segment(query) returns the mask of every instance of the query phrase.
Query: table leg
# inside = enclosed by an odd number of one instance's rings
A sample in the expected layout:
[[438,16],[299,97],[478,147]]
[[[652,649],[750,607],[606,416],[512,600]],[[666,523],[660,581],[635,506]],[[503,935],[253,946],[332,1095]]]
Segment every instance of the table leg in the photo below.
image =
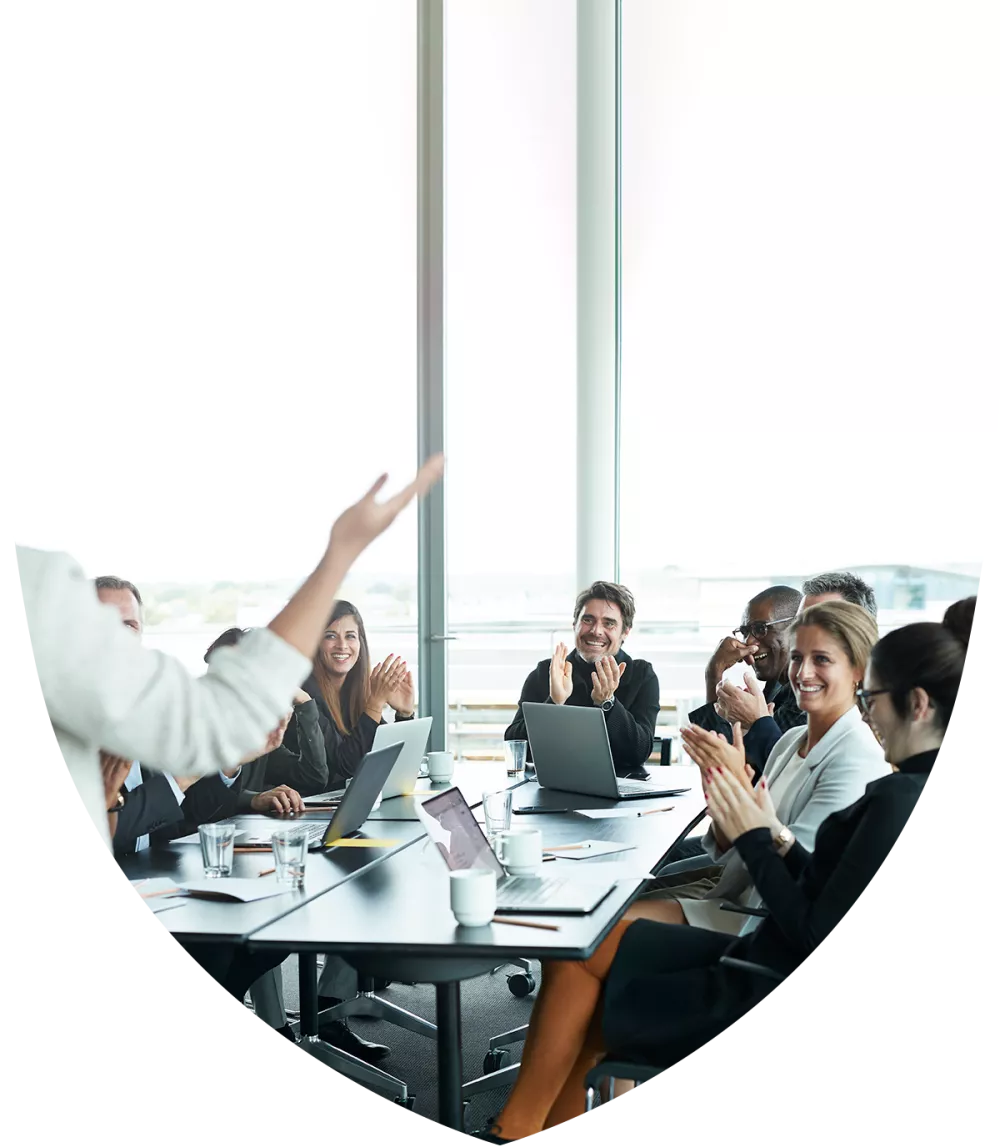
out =
[[298,952],[300,1011],[299,1032],[302,1037],[318,1035],[318,989],[316,959],[316,953]]
[[460,986],[458,981],[436,984],[439,1093],[439,1122],[459,1131],[463,1129]]

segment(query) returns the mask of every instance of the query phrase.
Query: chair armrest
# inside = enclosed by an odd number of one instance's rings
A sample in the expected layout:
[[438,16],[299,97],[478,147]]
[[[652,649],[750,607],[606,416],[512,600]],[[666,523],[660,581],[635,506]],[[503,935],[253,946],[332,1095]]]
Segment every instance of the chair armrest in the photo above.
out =
[[754,908],[724,900],[720,902],[720,909],[724,911],[732,912],[755,917],[764,918],[768,916],[769,912],[763,908]]
[[783,981],[785,975],[768,966],[728,956],[721,956],[720,965],[743,971],[779,982]]

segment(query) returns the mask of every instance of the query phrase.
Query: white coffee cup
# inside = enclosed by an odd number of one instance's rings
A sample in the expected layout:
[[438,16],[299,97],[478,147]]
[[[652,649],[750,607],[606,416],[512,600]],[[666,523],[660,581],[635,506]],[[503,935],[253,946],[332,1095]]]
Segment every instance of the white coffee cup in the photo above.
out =
[[450,872],[450,902],[452,911],[459,924],[470,927],[479,927],[489,924],[496,912],[496,875],[491,869],[474,868]]
[[497,857],[510,874],[517,876],[538,875],[542,864],[542,838],[540,829],[519,827],[497,832],[494,837],[496,853]]
[[428,766],[428,774],[431,780],[437,782],[443,782],[451,779],[454,771],[454,760],[453,753],[449,751],[436,751],[428,754],[427,758]]

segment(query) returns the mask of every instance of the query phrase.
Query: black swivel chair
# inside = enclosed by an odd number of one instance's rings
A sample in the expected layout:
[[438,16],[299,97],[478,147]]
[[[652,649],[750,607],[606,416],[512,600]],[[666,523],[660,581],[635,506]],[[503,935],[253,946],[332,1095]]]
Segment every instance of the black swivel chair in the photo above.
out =
[[[584,1085],[586,1090],[586,1111],[592,1110],[597,1092],[603,1082],[608,1080],[608,1099],[614,1098],[614,1082],[615,1078],[635,1081],[637,1085],[646,1082],[662,1072],[665,1068],[619,1060],[605,1059],[587,1074]],[[720,961],[721,965],[749,973],[776,982],[781,982],[786,976],[769,967],[733,957],[723,956]],[[742,910],[753,915],[767,915],[763,912]]]

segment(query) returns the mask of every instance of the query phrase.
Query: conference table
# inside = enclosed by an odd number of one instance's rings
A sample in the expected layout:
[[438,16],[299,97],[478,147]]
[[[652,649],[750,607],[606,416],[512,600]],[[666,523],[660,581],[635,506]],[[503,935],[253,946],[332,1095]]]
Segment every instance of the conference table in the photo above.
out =
[[[503,764],[459,761],[452,782],[419,781],[416,796],[384,801],[362,828],[362,836],[382,842],[375,848],[345,848],[309,856],[305,889],[245,905],[192,900],[161,915],[162,923],[179,939],[190,941],[228,940],[254,951],[283,951],[299,955],[301,1032],[305,1040],[315,1039],[318,1028],[316,957],[320,952],[343,955],[365,976],[434,984],[436,997],[439,1122],[462,1130],[460,983],[515,958],[583,960],[592,955],[674,843],[683,837],[705,808],[696,766],[647,766],[651,781],[665,788],[689,788],[681,795],[617,802],[539,789],[534,780],[508,780]],[[521,915],[479,928],[458,926],[450,910],[448,869],[414,813],[414,801],[455,785],[473,806],[480,805],[483,791],[511,786],[514,809],[545,806],[554,811],[513,814],[512,823],[541,829],[544,848],[593,839],[631,846],[626,851],[581,860],[563,856],[544,864],[543,873],[610,885],[610,892],[589,915]],[[198,846],[175,845],[124,860],[123,867],[131,878],[168,875],[179,881],[202,872]],[[271,865],[272,857],[266,853],[237,855],[233,876],[249,875]],[[626,815],[593,820],[578,809],[621,809]],[[556,926],[556,930],[524,926],[531,922]]]
[[[690,791],[678,796],[627,801],[628,816],[595,820],[574,811],[516,815],[516,822],[541,828],[544,847],[599,839],[630,845],[630,851],[580,860],[561,857],[544,865],[544,873],[612,885],[609,895],[588,915],[517,915],[507,922],[472,928],[457,925],[449,906],[448,868],[426,835],[340,885],[254,932],[246,941],[250,951],[277,950],[297,952],[300,960],[302,1032],[311,1035],[315,1002],[315,955],[331,951],[346,957],[365,975],[435,985],[438,1057],[439,1121],[458,1130],[462,1128],[460,981],[486,973],[513,957],[581,960],[589,957],[617,922],[648,876],[705,807],[696,768],[689,766],[649,767],[650,779],[667,787],[688,787]],[[515,806],[538,805],[541,793],[534,781],[522,782],[513,791]],[[590,809],[627,807],[610,801],[561,794],[564,809],[579,803]],[[525,921],[558,926],[558,930],[523,926]],[[643,817],[638,813],[671,806]]]

